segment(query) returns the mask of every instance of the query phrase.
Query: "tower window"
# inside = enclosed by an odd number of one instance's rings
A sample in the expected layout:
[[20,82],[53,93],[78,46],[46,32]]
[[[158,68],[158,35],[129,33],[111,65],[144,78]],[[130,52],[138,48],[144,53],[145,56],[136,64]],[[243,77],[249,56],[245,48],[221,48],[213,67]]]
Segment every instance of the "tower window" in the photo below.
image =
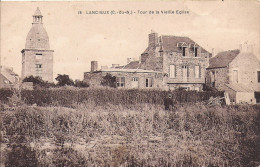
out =
[[42,71],[42,64],[36,64],[36,71]]
[[40,39],[37,40],[40,41]]
[[183,56],[185,56],[185,47],[182,47]]
[[42,64],[36,64],[36,74],[37,76],[41,76],[42,74]]
[[42,59],[42,54],[36,53],[36,59]]

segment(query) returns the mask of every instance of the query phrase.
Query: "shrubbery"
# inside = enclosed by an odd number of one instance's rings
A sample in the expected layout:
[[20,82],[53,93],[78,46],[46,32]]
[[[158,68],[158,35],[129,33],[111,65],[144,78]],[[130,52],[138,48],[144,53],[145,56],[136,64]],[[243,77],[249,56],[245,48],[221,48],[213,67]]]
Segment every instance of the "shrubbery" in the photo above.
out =
[[[28,104],[36,104],[41,106],[48,105],[58,104],[62,106],[69,106],[87,101],[93,101],[97,105],[105,105],[109,103],[117,105],[128,105],[142,103],[149,103],[162,105],[164,98],[168,96],[169,91],[153,90],[137,90],[115,89],[76,89],[46,89],[24,90],[21,91],[21,97],[24,102]],[[173,99],[176,103],[185,103],[189,102],[192,103],[201,102],[209,99],[210,97],[223,96],[223,92],[218,92],[214,91],[210,92],[183,91],[172,91]],[[12,94],[10,91],[4,90],[0,90],[0,94],[5,94],[5,97],[1,97],[1,101],[6,101],[8,97]]]

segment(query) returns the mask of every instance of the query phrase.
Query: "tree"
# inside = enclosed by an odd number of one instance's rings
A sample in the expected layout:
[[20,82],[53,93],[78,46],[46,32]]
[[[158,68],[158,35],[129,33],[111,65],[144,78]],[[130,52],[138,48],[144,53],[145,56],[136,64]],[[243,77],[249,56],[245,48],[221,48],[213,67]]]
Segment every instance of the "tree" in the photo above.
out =
[[32,82],[34,87],[42,87],[46,88],[53,87],[56,85],[54,83],[50,83],[46,81],[42,80],[42,78],[38,76],[31,76],[33,75],[29,76],[23,79],[23,82]]
[[23,79],[23,82],[32,82],[34,86],[36,85],[40,85],[44,84],[44,82],[41,77],[37,76],[31,76],[33,75],[29,76]]
[[89,87],[89,84],[83,81],[77,80],[75,80],[75,85],[76,87],[80,87],[84,88]]
[[103,77],[101,83],[102,86],[105,86],[114,87],[115,89],[116,85],[116,77],[111,75],[112,74],[105,74],[107,75]]
[[63,74],[64,75],[59,74],[58,75],[55,79],[58,81],[57,85],[59,86],[63,86],[67,85],[74,86],[74,84],[73,80],[69,78],[69,75]]

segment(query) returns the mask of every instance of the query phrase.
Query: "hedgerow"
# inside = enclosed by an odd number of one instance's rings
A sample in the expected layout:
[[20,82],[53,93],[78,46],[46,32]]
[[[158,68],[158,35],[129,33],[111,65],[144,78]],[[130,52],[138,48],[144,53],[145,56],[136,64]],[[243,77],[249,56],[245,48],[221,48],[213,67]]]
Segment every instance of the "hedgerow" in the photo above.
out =
[[[52,105],[57,104],[63,106],[69,106],[87,101],[93,101],[97,105],[105,105],[109,103],[116,105],[129,105],[143,103],[150,103],[155,104],[162,105],[164,98],[168,96],[170,92],[173,96],[173,100],[177,103],[192,103],[201,102],[207,100],[211,97],[223,96],[223,92],[212,91],[210,92],[183,91],[171,91],[173,92],[158,90],[138,90],[116,89],[111,88],[83,89],[66,89],[58,88],[56,89],[46,89],[24,90],[21,91],[21,97],[24,102],[28,104],[36,104],[40,106]],[[0,90],[1,97],[0,100],[7,101],[9,96],[10,98],[12,94],[12,91]]]

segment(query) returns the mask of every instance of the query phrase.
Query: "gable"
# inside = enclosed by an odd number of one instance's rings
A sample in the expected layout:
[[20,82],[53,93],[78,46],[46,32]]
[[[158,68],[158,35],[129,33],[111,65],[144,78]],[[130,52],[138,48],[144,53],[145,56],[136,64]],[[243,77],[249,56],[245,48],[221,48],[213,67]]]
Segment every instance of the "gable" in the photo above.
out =
[[226,51],[218,53],[215,57],[210,58],[209,62],[209,66],[208,69],[211,68],[220,68],[227,67],[229,64],[230,63],[237,57],[240,52],[239,50],[228,50],[230,51]]
[[246,65],[244,66],[251,65],[247,68],[251,67],[258,70],[259,68],[260,70],[260,60],[252,53],[246,52],[248,53],[244,52],[239,54],[231,61],[233,62],[230,62],[230,65],[234,66],[238,66],[238,67],[242,65]]

